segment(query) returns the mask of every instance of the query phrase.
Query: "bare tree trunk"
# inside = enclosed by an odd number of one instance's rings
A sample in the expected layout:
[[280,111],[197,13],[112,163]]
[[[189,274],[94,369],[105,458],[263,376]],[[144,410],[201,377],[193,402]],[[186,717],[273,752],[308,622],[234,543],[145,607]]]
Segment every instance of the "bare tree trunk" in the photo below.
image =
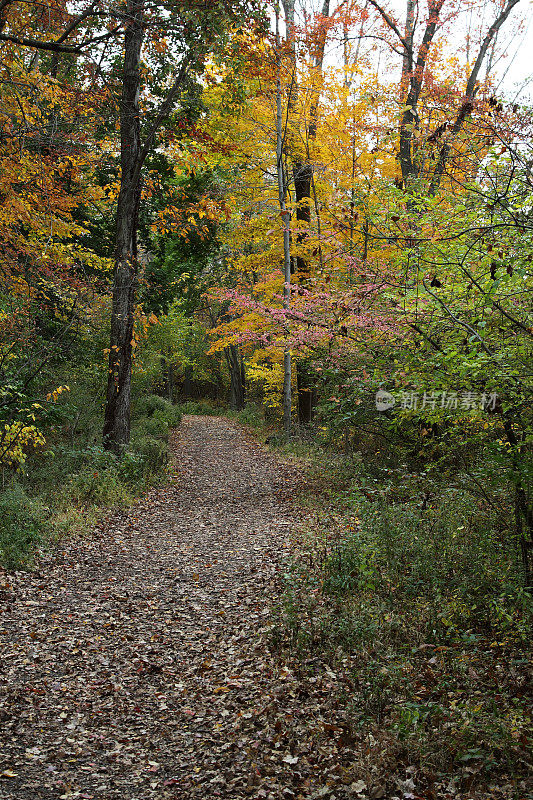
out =
[[121,186],[118,201],[116,224],[116,259],[111,318],[111,335],[107,392],[103,438],[105,447],[120,455],[129,443],[132,347],[137,269],[136,234],[140,195],[140,179],[139,164],[141,151],[139,109],[141,53],[143,38],[143,26],[144,6],[143,0],[128,0],[127,11],[129,21],[125,33],[123,84],[120,111],[121,137]]
[[245,377],[244,366],[240,349],[237,344],[231,344],[224,350],[226,357],[230,378],[230,406],[235,410],[239,411],[243,409],[245,405]]
[[185,366],[184,374],[184,378],[182,388],[182,393],[185,398],[192,398],[193,394],[193,367],[189,364]]
[[[276,89],[276,162],[279,202],[283,227],[283,257],[284,287],[283,292],[284,308],[288,309],[290,305],[291,266],[290,249],[290,214],[286,207],[287,185],[283,158],[284,154],[284,147],[282,105],[281,66],[279,27],[279,14],[276,8],[276,38],[278,65],[278,71]],[[284,352],[283,412],[283,426],[285,438],[289,438],[292,432],[292,364],[290,348],[286,348]]]
[[172,403],[174,400],[174,366],[172,358],[172,354],[170,350],[168,355],[167,370],[167,392],[168,400]]

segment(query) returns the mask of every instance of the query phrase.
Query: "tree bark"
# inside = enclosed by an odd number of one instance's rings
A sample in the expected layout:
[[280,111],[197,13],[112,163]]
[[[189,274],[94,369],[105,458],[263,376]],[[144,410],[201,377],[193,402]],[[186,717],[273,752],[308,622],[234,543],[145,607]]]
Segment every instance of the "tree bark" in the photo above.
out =
[[141,151],[139,105],[141,78],[141,53],[143,38],[144,0],[127,0],[128,23],[125,32],[123,83],[120,112],[121,140],[121,184],[117,208],[115,266],[111,319],[111,336],[107,392],[103,436],[104,447],[120,455],[129,443],[130,431],[130,411],[132,348],[137,270],[136,234],[140,197],[140,159]]
[[[281,54],[279,31],[279,17],[276,11],[276,40],[278,64],[278,74],[276,88],[276,165],[279,203],[283,228],[283,271],[284,275],[283,304],[285,309],[290,308],[291,276],[290,235],[290,212],[286,209],[287,183],[284,162],[284,141],[281,82]],[[284,351],[283,412],[283,425],[285,438],[290,438],[292,431],[292,362],[290,349],[286,347]],[[291,6],[294,14],[294,5]]]
[[182,394],[185,399],[193,397],[193,368],[190,364],[186,364],[184,372],[184,377],[182,387]]
[[108,381],[103,436],[104,448],[121,455],[129,443],[133,331],[138,269],[137,254],[137,232],[141,190],[141,170],[154,142],[156,132],[171,111],[186,78],[188,68],[193,59],[196,46],[190,48],[181,65],[142,143],[140,133],[139,99],[141,87],[141,53],[144,36],[145,16],[144,0],[127,0],[122,93],[120,109],[121,144],[121,183],[117,207],[115,265],[112,305]]
[[243,360],[238,345],[234,344],[229,344],[225,351],[230,377],[230,406],[235,410],[239,411],[243,409],[245,404],[245,376]]

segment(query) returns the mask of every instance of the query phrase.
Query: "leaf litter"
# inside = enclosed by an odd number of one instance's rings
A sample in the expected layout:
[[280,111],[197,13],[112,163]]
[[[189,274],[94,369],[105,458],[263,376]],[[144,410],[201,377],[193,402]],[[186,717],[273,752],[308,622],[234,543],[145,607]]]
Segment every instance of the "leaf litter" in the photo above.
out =
[[293,466],[282,464],[229,419],[188,416],[175,436],[172,475],[166,487],[149,492],[130,511],[109,515],[89,538],[69,541],[53,553],[42,553],[37,569],[30,573],[0,574],[0,799],[5,800],[50,800],[74,798],[89,800],[167,800],[181,798],[354,798],[383,796],[368,761],[363,739],[347,729],[344,712],[337,700],[344,677],[318,665],[314,675],[305,675],[270,649],[271,606],[279,598],[283,565],[291,531],[300,521],[290,498],[303,478]]

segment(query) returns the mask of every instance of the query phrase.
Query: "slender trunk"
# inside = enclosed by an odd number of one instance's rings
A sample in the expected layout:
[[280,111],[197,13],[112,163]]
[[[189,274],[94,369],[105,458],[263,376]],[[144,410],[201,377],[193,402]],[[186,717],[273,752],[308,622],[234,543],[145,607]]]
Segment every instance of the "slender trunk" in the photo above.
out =
[[524,583],[525,587],[533,590],[533,505],[524,486],[522,478],[523,470],[520,463],[523,456],[523,447],[516,434],[512,423],[508,415],[502,410],[502,423],[510,446],[514,481],[515,485],[515,520],[517,541],[520,552]]
[[[317,136],[318,108],[326,42],[328,33],[328,21],[330,13],[330,0],[324,0],[321,15],[318,38],[314,60],[313,73],[316,80],[315,93],[309,109],[309,121],[306,138],[304,158],[292,158],[292,167],[296,205],[296,223],[297,227],[296,240],[297,247],[296,264],[296,274],[298,282],[305,284],[310,279],[311,269],[308,257],[303,250],[311,224],[311,202],[312,190],[315,195],[315,209],[317,213],[317,226],[320,226],[314,183],[314,171],[310,149]],[[297,364],[298,419],[306,424],[311,420],[313,391],[307,384],[307,377]],[[294,31],[294,2],[285,2],[288,27]],[[294,73],[296,76],[296,51],[293,46]],[[320,261],[322,265],[322,256],[319,231],[319,241]],[[285,385],[290,381],[286,371],[284,381]]]
[[118,201],[116,224],[115,276],[112,303],[108,382],[103,437],[105,447],[120,455],[128,445],[130,433],[130,410],[132,347],[137,269],[136,234],[140,195],[140,172],[139,168],[141,151],[139,109],[139,100],[141,77],[141,51],[143,39],[143,27],[144,5],[143,0],[128,0],[127,10],[129,22],[125,32],[123,83],[120,112],[121,138],[121,186]]
[[[284,308],[288,309],[290,305],[291,266],[290,249],[290,214],[286,207],[287,185],[283,157],[283,127],[281,77],[281,66],[279,24],[279,16],[276,10],[276,40],[278,63],[278,69],[276,89],[276,162],[279,202],[283,227],[283,265],[284,279],[283,302]],[[290,348],[286,348],[284,352],[283,412],[283,425],[285,438],[289,438],[292,431],[292,364]]]
[[322,228],[320,212],[320,206],[319,206],[314,178],[313,175],[312,182],[312,187],[316,221],[317,228],[318,248],[319,265],[321,270],[324,268],[324,261],[322,248],[321,244],[322,236]]
[[240,374],[241,396],[241,405],[243,409],[246,401],[246,375],[244,361],[241,351],[239,349],[240,363]]
[[[324,0],[321,16],[322,20],[320,25],[313,72],[317,82],[314,99],[312,99],[309,111],[309,122],[306,140],[306,150],[305,159],[293,159],[293,173],[296,204],[296,218],[298,231],[296,238],[297,243],[300,247],[296,259],[296,270],[299,280],[305,282],[310,273],[310,266],[307,257],[299,251],[307,238],[311,220],[311,192],[314,172],[311,158],[310,145],[315,141],[317,133],[318,107],[320,92],[320,84],[323,68],[325,47],[328,31],[328,20],[330,13],[330,0]],[[292,19],[292,26],[294,26],[294,13]],[[296,62],[294,68],[296,74]]]
[[[414,34],[415,10],[415,4],[414,0],[407,0],[406,9],[406,19],[404,35],[404,40],[412,50]],[[405,47],[404,49],[402,64],[402,74],[401,78],[402,94],[402,98],[405,96],[411,76],[412,66],[412,55]]]
[[172,359],[172,354],[169,350],[168,358],[167,375],[167,392],[168,400],[172,403],[174,399],[174,367]]
[[187,364],[184,371],[184,376],[182,389],[182,393],[185,398],[192,398],[193,394],[193,367],[189,364]]

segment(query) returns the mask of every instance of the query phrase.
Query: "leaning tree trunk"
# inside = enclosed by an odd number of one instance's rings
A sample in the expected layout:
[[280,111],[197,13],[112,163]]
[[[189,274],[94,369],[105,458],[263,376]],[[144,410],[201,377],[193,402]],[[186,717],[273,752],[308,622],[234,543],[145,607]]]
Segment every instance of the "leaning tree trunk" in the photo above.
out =
[[114,285],[112,303],[108,380],[103,437],[104,447],[120,455],[129,443],[132,348],[137,270],[136,233],[140,194],[140,170],[141,152],[139,106],[139,99],[141,76],[141,51],[143,39],[143,0],[128,0],[127,11],[129,22],[125,32],[123,83],[120,111],[121,139],[121,186],[118,201],[116,224],[116,241]]

